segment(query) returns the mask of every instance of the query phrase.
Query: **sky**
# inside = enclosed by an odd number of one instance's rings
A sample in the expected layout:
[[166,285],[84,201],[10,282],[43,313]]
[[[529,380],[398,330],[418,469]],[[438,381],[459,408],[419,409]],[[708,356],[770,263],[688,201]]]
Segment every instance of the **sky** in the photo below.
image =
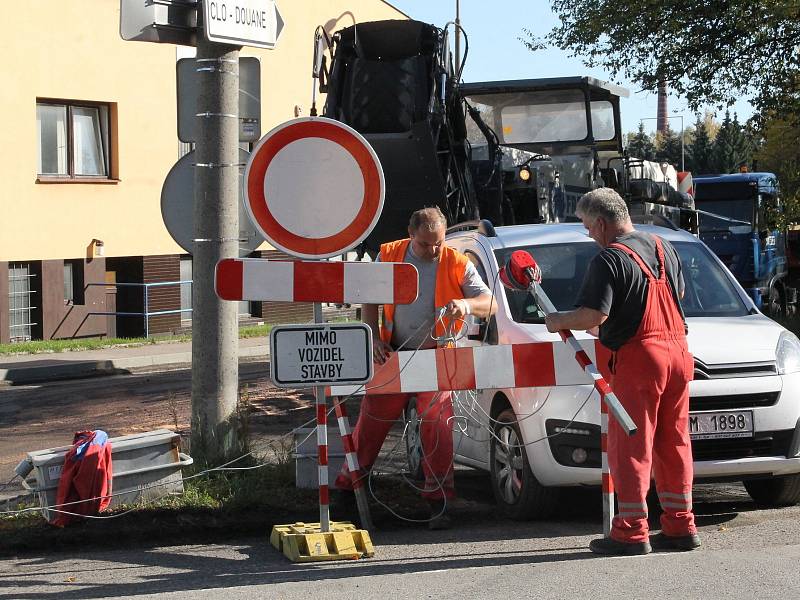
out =
[[[581,61],[558,49],[549,49],[533,53],[518,39],[527,37],[522,29],[526,28],[541,38],[560,21],[551,11],[549,0],[460,0],[460,21],[469,38],[469,50],[463,76],[465,82],[586,75],[617,83],[630,90],[630,97],[621,101],[622,125],[624,132],[636,131],[641,121],[649,133],[655,131],[657,110],[657,94],[641,91],[637,85],[623,79],[614,81],[609,73],[597,68],[589,69]],[[394,6],[414,19],[442,27],[455,18],[457,0],[387,0]],[[679,133],[682,120],[686,129],[695,122],[694,113],[688,109],[685,100],[670,94],[668,102],[671,129]],[[746,101],[738,101],[730,111],[737,112],[741,123],[754,112]],[[451,49],[455,43],[451,32]],[[723,114],[718,114],[716,119],[721,121]]]

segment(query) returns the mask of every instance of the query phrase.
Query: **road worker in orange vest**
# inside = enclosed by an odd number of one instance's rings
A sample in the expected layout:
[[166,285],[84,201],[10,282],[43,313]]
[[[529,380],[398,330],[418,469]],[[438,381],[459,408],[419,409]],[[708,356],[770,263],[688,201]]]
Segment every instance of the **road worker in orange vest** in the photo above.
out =
[[[379,325],[378,305],[363,305],[363,319],[373,330],[373,356],[377,369],[397,350],[426,349],[453,343],[448,334],[458,334],[466,325],[463,320],[470,314],[486,319],[495,313],[496,306],[490,290],[468,258],[445,244],[446,219],[438,207],[419,209],[412,214],[408,228],[409,238],[383,244],[377,259],[386,262],[406,262],[415,265],[419,274],[419,293],[416,301],[408,305],[383,305],[383,322]],[[446,501],[454,499],[451,392],[416,393],[423,453],[422,464],[425,481],[422,496],[428,501],[431,512],[430,529],[442,529],[450,526]],[[359,464],[368,472],[373,465],[388,432],[407,404],[411,394],[380,394],[370,393],[363,399],[358,420],[352,435]],[[346,462],[335,484],[340,491],[352,488]]]

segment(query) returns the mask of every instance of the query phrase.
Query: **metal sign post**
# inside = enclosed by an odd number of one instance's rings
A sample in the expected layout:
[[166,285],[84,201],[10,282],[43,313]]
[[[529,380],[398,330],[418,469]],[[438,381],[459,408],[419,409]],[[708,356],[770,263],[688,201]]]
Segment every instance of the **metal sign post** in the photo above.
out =
[[[325,387],[321,385],[316,385],[315,391],[317,418],[318,462],[320,527],[322,532],[330,532],[329,495],[327,441],[327,407],[325,391]],[[322,312],[322,304],[318,302],[313,302],[314,323],[324,323]]]
[[[274,327],[270,334],[270,348],[271,378],[278,387],[301,387],[314,382],[317,427],[320,527],[322,532],[330,532],[329,501],[329,488],[326,385],[345,383],[367,383],[373,376],[372,347],[372,335],[369,327],[362,323],[326,324],[323,319],[321,302],[314,302],[315,325],[287,325]],[[367,526],[371,521],[364,491],[353,486],[358,500],[362,525]],[[343,440],[349,435],[349,425],[341,407],[337,407],[337,418]],[[354,457],[350,456],[347,463],[352,473],[359,469]]]

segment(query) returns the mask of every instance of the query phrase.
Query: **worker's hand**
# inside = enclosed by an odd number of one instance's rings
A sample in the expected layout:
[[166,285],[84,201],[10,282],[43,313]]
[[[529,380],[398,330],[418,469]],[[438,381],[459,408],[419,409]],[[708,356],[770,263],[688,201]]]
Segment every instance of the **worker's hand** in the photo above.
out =
[[445,306],[446,310],[445,314],[451,317],[455,318],[459,318],[463,319],[467,314],[467,301],[464,299],[453,299]]
[[388,360],[389,354],[393,351],[390,345],[389,345],[380,339],[373,339],[373,361],[378,364],[384,364]]
[[599,326],[596,326],[586,330],[586,333],[595,337],[599,337]]
[[552,313],[545,316],[545,323],[546,327],[549,332],[555,333],[561,330],[562,328],[559,323],[560,319],[558,313]]

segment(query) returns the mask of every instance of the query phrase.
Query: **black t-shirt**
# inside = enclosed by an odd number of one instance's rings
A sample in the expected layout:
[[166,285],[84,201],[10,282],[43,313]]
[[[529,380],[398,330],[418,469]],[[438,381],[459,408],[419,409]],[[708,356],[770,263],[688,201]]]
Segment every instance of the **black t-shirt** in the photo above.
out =
[[[600,326],[600,342],[612,350],[617,350],[637,332],[643,317],[647,298],[648,280],[636,262],[620,249],[606,248],[593,258],[588,268],[575,305],[598,310],[607,315],[608,319]],[[635,231],[619,237],[615,241],[628,247],[640,256],[655,277],[659,276],[655,242],[651,234]],[[662,238],[667,278],[675,300],[685,325],[685,317],[678,298],[683,295],[684,285],[680,260],[674,247]]]

